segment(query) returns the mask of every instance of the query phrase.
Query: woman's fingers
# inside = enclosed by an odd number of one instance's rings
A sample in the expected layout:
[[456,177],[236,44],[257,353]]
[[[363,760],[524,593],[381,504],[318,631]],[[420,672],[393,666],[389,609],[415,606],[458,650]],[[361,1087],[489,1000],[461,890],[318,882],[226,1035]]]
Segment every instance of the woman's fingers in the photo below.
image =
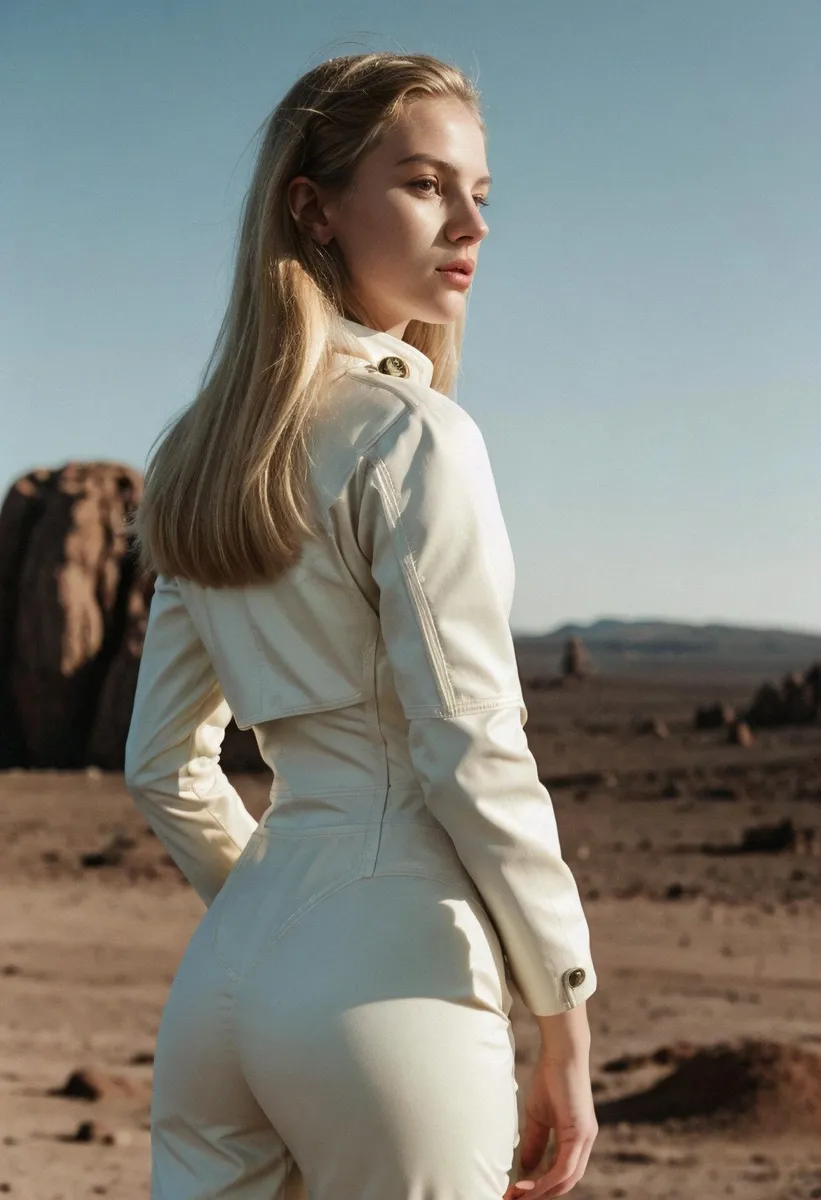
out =
[[591,1151],[595,1135],[590,1136],[573,1131],[566,1135],[559,1135],[555,1160],[544,1174],[535,1180],[521,1180],[514,1183],[513,1200],[518,1196],[525,1200],[537,1200],[541,1197],[550,1197],[564,1195],[583,1177]]
[[525,1121],[520,1154],[520,1169],[524,1172],[528,1172],[536,1168],[544,1155],[552,1126],[550,1118],[540,1119],[526,1110]]

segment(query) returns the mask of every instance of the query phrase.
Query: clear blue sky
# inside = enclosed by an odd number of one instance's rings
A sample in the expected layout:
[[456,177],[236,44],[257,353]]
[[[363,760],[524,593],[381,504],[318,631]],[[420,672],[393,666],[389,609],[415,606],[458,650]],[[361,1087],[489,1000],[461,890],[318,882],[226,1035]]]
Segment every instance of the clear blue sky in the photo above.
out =
[[488,444],[518,567],[513,630],[540,632],[568,619],[647,616],[821,629],[821,4],[816,0],[531,0],[399,4],[381,1],[152,0],[134,5],[46,1],[3,5],[0,17],[0,229],[4,263],[0,288],[0,488],[34,465],[56,466],[73,457],[119,459],[143,469],[150,444],[167,418],[192,397],[226,302],[239,209],[251,168],[254,132],[298,74],[331,55],[387,48],[438,55],[477,75],[489,128],[488,160],[494,179],[481,265],[472,290],[459,402],[478,420]]

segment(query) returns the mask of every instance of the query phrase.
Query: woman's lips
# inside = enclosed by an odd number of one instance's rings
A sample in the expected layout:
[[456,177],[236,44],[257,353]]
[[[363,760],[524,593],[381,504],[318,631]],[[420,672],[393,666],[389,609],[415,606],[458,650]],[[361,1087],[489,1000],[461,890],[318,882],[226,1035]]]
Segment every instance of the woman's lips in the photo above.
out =
[[471,285],[472,275],[464,271],[453,269],[448,270],[438,269],[438,273],[454,285],[466,289]]

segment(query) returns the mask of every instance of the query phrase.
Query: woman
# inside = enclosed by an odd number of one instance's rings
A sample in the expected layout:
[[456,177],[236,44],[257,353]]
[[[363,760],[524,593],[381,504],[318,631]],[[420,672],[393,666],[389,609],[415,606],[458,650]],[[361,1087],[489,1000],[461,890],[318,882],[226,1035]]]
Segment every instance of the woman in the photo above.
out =
[[[136,525],[141,565],[157,572],[126,751],[126,780],[135,800],[207,906],[176,974],[158,1033],[151,1121],[153,1200],[276,1197],[301,1173],[312,1200],[499,1200],[503,1195],[562,1196],[582,1177],[597,1129],[591,1095],[586,1001],[596,986],[588,929],[573,876],[561,857],[553,810],[524,736],[525,709],[508,621],[515,571],[485,445],[477,425],[449,395],[456,375],[470,274],[484,236],[489,175],[477,92],[460,70],[425,55],[374,53],[331,59],[294,84],[267,124],[246,202],[229,307],[200,394],[167,431],[150,463]],[[220,748],[230,718],[252,730],[274,775],[270,806],[257,825],[219,767]],[[508,977],[538,1020],[543,1043],[519,1142]],[[553,1129],[556,1154],[547,1172],[518,1186],[509,1179],[517,1144],[524,1172],[538,1167]]]

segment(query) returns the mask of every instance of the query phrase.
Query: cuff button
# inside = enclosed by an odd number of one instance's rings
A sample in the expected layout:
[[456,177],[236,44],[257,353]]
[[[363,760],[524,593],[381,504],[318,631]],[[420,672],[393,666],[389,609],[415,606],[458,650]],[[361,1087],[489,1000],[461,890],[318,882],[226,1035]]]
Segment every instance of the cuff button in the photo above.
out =
[[585,969],[581,968],[576,968],[568,973],[568,982],[573,988],[580,986],[584,981],[586,977]]

